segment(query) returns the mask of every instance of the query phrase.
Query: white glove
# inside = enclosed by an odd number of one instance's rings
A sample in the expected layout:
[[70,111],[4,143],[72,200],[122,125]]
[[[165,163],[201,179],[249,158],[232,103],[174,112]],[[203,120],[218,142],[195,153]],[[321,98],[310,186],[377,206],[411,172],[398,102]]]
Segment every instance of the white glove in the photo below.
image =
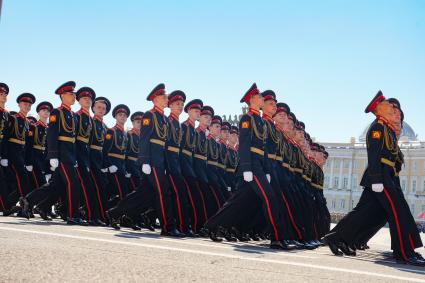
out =
[[58,159],[54,158],[55,159],[50,159],[50,161],[49,161],[52,168],[55,168],[51,171],[53,171],[59,166],[59,162]]
[[56,170],[57,167],[50,167],[50,171],[52,171],[52,172]]
[[147,175],[151,174],[151,166],[148,164],[143,164],[142,167],[142,172]]
[[228,192],[231,192],[231,187],[227,187]]
[[100,170],[102,171],[100,172],[105,173],[109,171],[107,170],[109,169],[105,168]]
[[266,174],[266,177],[269,183],[271,182],[271,175],[270,174]]
[[384,188],[384,185],[382,184],[372,184],[372,190],[375,192],[379,193],[383,192]]
[[130,178],[131,177],[131,173],[127,173],[127,171],[125,175],[126,178]]
[[8,166],[8,160],[6,159],[1,159],[0,162],[1,166],[6,167]]
[[31,165],[27,165],[29,166],[25,166],[27,171],[30,172],[34,171],[33,170],[33,166]]
[[247,172],[243,172],[243,175],[244,181],[249,182],[253,181],[253,175],[252,171],[245,171]]
[[88,173],[89,171],[90,173],[90,168],[88,167],[86,167]]
[[108,168],[110,173],[116,173],[118,169],[117,166],[113,165],[112,165]]
[[46,182],[50,182],[48,181],[50,180],[52,175],[51,174],[47,174],[45,175],[46,181]]

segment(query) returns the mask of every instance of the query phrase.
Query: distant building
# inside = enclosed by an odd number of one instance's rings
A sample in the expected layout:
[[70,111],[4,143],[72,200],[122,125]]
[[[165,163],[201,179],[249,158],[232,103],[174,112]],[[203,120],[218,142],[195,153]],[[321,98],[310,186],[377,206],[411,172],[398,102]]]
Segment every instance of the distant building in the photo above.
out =
[[[358,203],[362,190],[359,184],[367,164],[367,154],[365,142],[368,128],[367,127],[357,141],[352,137],[350,143],[323,143],[329,153],[329,157],[324,169],[325,177],[324,191],[327,201],[328,207],[331,213],[348,213]],[[405,159],[405,164],[402,169],[400,176],[401,185],[413,216],[416,218],[421,212],[425,211],[425,143],[418,140],[417,136],[411,127],[407,123],[403,123],[403,132],[399,144]]]

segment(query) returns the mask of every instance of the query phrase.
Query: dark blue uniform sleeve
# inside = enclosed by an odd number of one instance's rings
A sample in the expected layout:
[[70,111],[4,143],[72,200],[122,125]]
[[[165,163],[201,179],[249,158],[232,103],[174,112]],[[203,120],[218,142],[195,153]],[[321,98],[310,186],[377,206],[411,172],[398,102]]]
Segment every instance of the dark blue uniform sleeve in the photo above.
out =
[[60,111],[57,109],[52,110],[52,111],[50,115],[49,122],[49,126],[47,130],[47,134],[46,138],[47,142],[47,149],[48,147],[47,155],[46,159],[48,160],[52,159],[59,158],[59,145],[58,138],[60,130],[59,128],[60,126]]
[[103,168],[107,168],[111,166],[111,164],[108,153],[109,153],[113,145],[113,144],[115,137],[115,133],[113,129],[108,129],[106,133],[104,142],[102,150],[103,156]]
[[367,137],[367,143],[368,165],[368,171],[371,184],[378,184],[383,183],[383,176],[381,158],[382,156],[381,152],[383,147],[384,141],[384,126],[378,123],[374,123],[371,127],[368,132]]
[[240,131],[239,140],[239,149],[238,153],[240,158],[239,168],[241,172],[252,171],[251,154],[250,148],[251,148],[252,131],[251,118],[249,115],[243,115],[240,121],[239,126]]
[[144,114],[142,119],[141,134],[139,153],[139,160],[142,165],[145,164],[151,164],[150,147],[150,141],[153,130],[153,117],[154,113],[153,113],[149,111]]

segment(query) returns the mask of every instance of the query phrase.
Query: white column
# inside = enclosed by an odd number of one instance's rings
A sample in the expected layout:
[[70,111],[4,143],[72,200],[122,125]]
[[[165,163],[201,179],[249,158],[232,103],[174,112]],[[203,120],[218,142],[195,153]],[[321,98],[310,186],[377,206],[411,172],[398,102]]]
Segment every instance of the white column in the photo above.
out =
[[338,188],[341,189],[342,187],[342,174],[344,163],[344,159],[341,159],[339,171],[339,184]]
[[331,166],[330,164],[331,168],[329,178],[329,188],[333,188],[333,176],[334,162],[335,158],[332,158],[331,161]]

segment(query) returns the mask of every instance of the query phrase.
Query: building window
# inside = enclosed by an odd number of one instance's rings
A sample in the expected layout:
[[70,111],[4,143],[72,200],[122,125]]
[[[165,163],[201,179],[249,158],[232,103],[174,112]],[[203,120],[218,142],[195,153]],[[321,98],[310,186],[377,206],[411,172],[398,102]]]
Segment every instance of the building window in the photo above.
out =
[[348,185],[348,179],[349,178],[345,177],[343,179],[343,189],[347,189]]
[[334,188],[338,188],[339,184],[339,178],[338,177],[334,177],[333,189]]
[[417,163],[418,162],[414,161],[412,163],[412,170],[415,171],[417,170]]
[[416,191],[416,186],[417,184],[416,179],[413,179],[412,182],[412,192],[415,193]]
[[351,187],[353,190],[357,188],[358,184],[357,183],[357,176],[353,175],[352,180],[352,186]]
[[327,189],[329,186],[329,181],[330,177],[329,176],[325,176],[324,185]]
[[341,209],[345,209],[345,201],[343,198],[340,202],[340,207]]
[[423,181],[423,186],[422,191],[425,192],[425,178]]
[[331,160],[327,160],[326,163],[326,168],[329,169],[331,168],[331,162],[332,164]]
[[340,166],[340,160],[336,159],[334,161],[334,166],[335,168],[339,168]]
[[343,165],[345,169],[348,169],[349,168],[350,160],[344,160],[344,165]]
[[335,200],[332,200],[332,208],[335,209],[336,205],[336,204]]

